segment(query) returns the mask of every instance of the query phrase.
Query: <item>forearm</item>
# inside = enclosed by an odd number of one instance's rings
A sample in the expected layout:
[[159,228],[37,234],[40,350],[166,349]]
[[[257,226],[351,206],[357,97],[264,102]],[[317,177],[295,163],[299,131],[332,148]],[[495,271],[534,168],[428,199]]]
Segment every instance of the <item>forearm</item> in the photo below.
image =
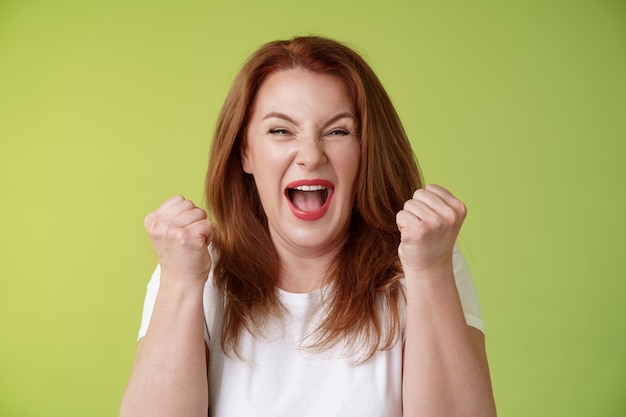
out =
[[403,394],[404,415],[408,417],[429,416],[495,416],[495,410],[483,338],[479,331],[467,326],[461,306],[451,267],[450,270],[414,272],[405,271],[407,283],[407,317],[404,359]]
[[158,293],[148,331],[140,342],[130,379],[122,403],[120,413],[120,417],[141,416],[206,416],[208,407],[208,393],[207,370],[204,336],[204,319],[202,301],[203,285],[200,281],[196,283],[167,285],[168,279],[162,276],[161,287]]

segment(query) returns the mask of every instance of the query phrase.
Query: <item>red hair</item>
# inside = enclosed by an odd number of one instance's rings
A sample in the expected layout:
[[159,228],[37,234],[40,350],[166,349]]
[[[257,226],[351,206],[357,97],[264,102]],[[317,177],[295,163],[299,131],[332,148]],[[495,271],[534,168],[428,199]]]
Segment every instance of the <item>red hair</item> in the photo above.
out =
[[260,334],[264,320],[282,315],[283,309],[276,295],[275,280],[279,271],[279,258],[270,238],[266,217],[252,176],[243,172],[240,151],[245,140],[244,133],[251,115],[251,107],[259,88],[268,75],[280,70],[300,68],[317,73],[330,74],[342,80],[354,102],[359,122],[361,149],[361,160],[356,186],[356,199],[347,240],[334,262],[326,279],[329,290],[325,299],[327,314],[314,335],[313,348],[329,348],[341,341],[353,346],[366,345],[365,360],[379,349],[388,349],[400,334],[400,320],[397,307],[402,291],[399,279],[402,273],[397,253],[400,237],[395,221],[396,214],[422,183],[420,172],[404,129],[389,97],[374,72],[358,53],[341,43],[326,38],[309,36],[268,43],[250,57],[236,77],[219,116],[212,145],[206,179],[206,203],[215,224],[214,244],[219,254],[215,267],[214,283],[226,298],[221,340],[223,349],[236,352],[240,333],[244,328],[254,334]]

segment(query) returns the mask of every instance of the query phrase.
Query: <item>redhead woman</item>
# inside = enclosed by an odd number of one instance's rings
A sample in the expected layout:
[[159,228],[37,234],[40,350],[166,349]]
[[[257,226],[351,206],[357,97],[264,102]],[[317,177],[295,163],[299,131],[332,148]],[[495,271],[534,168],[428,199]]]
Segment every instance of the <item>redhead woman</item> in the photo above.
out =
[[301,37],[265,44],[246,63],[234,81],[218,120],[206,175],[207,212],[181,196],[173,196],[145,218],[145,225],[160,261],[148,286],[135,362],[119,416],[357,416],[368,417],[425,416],[495,416],[495,410],[486,355],[482,321],[472,277],[455,242],[466,214],[465,205],[443,187],[423,184],[410,144],[389,98],[373,71],[357,53],[341,43],[321,37]]

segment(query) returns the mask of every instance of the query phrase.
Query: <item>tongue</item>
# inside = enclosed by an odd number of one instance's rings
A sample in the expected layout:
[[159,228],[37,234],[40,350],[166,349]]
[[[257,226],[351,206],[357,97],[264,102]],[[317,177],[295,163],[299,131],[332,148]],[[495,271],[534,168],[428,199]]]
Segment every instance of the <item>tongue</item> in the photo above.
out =
[[305,191],[293,190],[291,196],[294,206],[303,211],[311,212],[319,209],[323,204],[322,195],[322,191]]

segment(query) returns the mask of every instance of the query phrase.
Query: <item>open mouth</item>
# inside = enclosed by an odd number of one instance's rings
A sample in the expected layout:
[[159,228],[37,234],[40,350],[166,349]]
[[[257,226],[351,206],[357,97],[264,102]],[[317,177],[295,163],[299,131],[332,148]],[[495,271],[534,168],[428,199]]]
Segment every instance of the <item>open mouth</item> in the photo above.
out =
[[287,194],[288,198],[296,209],[307,212],[310,212],[318,210],[325,204],[328,199],[329,192],[327,188],[321,185],[301,185],[294,188],[287,188]]
[[308,180],[304,181],[297,181],[288,185],[285,191],[285,195],[287,199],[292,212],[296,217],[302,220],[316,220],[322,217],[327,211],[330,205],[334,189],[333,183],[323,180]]

